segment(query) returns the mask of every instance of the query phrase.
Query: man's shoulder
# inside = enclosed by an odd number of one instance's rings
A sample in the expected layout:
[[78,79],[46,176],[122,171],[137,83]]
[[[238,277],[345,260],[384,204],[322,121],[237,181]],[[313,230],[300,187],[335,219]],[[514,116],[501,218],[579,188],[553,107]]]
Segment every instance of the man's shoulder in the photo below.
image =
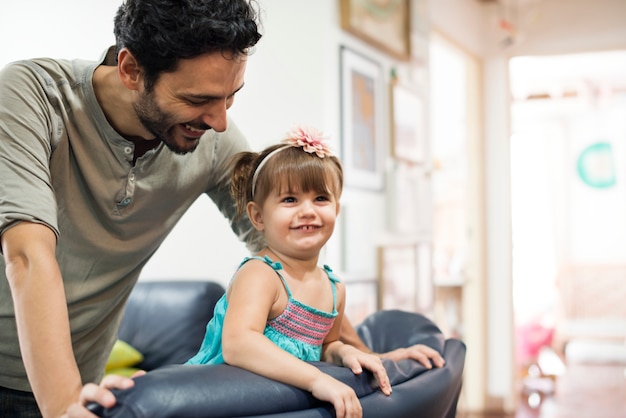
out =
[[1,70],[0,75],[6,80],[7,77],[17,77],[30,75],[32,76],[55,80],[61,79],[82,81],[88,79],[98,65],[102,64],[109,65],[110,58],[114,52],[114,47],[110,47],[97,60],[89,59],[75,58],[71,59],[67,58],[39,57],[25,59],[14,61],[9,63]]
[[75,60],[48,58],[35,58],[17,61],[7,64],[0,74],[0,82],[8,82],[15,83],[24,82],[30,79],[35,79],[46,85],[53,85],[65,82],[72,84],[79,82],[85,78],[86,70],[91,67],[95,68],[95,62],[80,60]]

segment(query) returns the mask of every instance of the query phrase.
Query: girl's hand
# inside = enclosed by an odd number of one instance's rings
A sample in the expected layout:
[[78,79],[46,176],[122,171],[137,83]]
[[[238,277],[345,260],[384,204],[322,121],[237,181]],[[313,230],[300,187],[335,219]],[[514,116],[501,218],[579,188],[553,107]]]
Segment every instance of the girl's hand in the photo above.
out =
[[430,369],[434,366],[439,368],[445,366],[445,361],[441,355],[435,350],[425,345],[417,344],[406,348],[401,348],[385,353],[378,354],[382,357],[397,361],[405,359],[412,359],[417,361],[429,369]]
[[338,354],[339,354],[343,366],[351,369],[356,374],[360,374],[364,368],[372,372],[376,379],[383,394],[389,396],[392,392],[391,384],[385,369],[379,356],[372,354],[365,353],[349,345],[344,345],[339,350]]
[[326,401],[332,404],[335,410],[337,418],[362,418],[362,408],[360,402],[353,389],[347,385],[339,381],[324,373],[320,373],[318,377],[312,381],[310,390],[313,396],[321,400]]

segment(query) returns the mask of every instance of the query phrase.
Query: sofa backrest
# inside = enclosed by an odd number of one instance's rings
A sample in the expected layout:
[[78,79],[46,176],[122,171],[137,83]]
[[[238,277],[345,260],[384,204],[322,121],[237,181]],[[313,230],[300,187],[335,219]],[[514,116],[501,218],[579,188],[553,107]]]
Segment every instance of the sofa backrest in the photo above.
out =
[[139,281],[130,295],[118,334],[119,338],[134,347],[144,355],[144,361],[136,367],[146,370],[152,370],[163,365],[184,363],[196,353],[200,346],[204,336],[207,323],[212,317],[215,304],[223,294],[225,290],[219,283],[211,281],[173,280],[169,281]]

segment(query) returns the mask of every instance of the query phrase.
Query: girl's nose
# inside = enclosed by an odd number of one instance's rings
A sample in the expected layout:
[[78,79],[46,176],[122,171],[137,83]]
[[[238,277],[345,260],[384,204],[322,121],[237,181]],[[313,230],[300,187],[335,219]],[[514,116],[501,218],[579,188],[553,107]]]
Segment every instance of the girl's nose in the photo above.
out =
[[313,215],[315,214],[313,202],[310,200],[307,199],[303,200],[300,206],[300,212],[301,216],[310,215],[308,216]]

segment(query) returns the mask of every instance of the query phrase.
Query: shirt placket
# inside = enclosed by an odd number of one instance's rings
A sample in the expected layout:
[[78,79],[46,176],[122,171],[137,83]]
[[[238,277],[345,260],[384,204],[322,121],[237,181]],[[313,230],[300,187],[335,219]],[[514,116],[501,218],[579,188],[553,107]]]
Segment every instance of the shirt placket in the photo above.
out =
[[[116,204],[116,208],[118,213],[129,206],[132,202],[134,197],[136,180],[136,167],[132,165],[126,178],[125,184],[123,187],[123,192],[121,198],[117,199]],[[127,146],[124,148],[124,152],[129,162],[132,162],[132,158],[134,150],[132,146]]]

